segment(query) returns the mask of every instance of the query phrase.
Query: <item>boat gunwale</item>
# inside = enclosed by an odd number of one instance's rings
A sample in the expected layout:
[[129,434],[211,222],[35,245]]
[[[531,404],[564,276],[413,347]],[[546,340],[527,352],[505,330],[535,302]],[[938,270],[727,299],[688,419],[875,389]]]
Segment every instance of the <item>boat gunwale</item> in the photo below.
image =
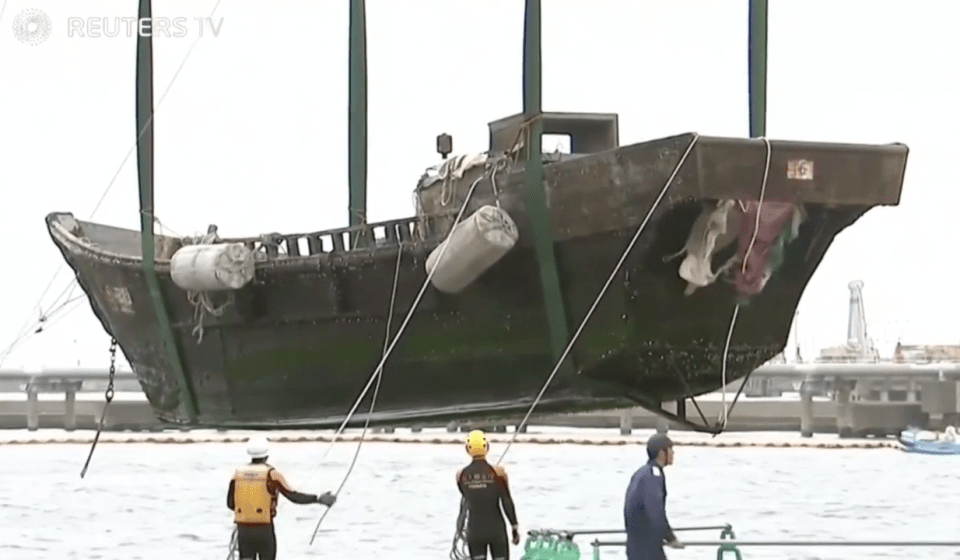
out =
[[[366,247],[344,251],[328,251],[307,255],[292,255],[284,254],[254,263],[256,269],[294,268],[307,265],[312,271],[319,265],[327,264],[334,268],[339,264],[347,266],[388,256],[394,258],[399,248],[414,256],[427,256],[441,241],[429,239],[423,240],[414,240],[388,244],[371,244]],[[124,268],[141,268],[143,260],[142,255],[133,256],[105,249],[92,242],[86,242],[66,228],[62,219],[69,216],[82,228],[87,224],[117,229],[139,238],[141,234],[135,230],[80,220],[68,212],[53,212],[47,215],[48,230],[57,245],[76,255],[91,258]],[[303,234],[278,234],[282,238],[303,238],[335,235],[393,225],[418,220],[414,217],[369,224],[365,227],[341,228]],[[217,244],[234,243],[254,243],[263,241],[261,237],[245,238],[219,238]],[[154,260],[158,271],[169,272],[171,259],[158,256]],[[182,242],[178,238],[161,234],[157,234],[158,247],[164,244]]]

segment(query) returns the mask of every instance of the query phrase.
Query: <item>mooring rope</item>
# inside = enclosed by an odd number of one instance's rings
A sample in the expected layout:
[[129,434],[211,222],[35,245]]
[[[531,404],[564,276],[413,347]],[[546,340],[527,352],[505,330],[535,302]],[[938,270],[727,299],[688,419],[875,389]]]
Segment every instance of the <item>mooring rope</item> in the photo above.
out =
[[[334,495],[338,497],[351,474],[356,464],[369,427],[371,417],[374,411],[383,376],[381,372],[377,377],[371,399],[371,403],[361,436],[351,462],[345,475]],[[388,314],[385,331],[384,340],[383,355],[386,355],[390,337],[393,316],[395,309],[395,303],[401,265],[403,247],[402,242],[398,247],[397,257]],[[312,545],[322,523],[331,508],[327,508],[320,517],[312,534],[309,545]]]
[[[390,344],[385,354],[378,365],[374,370],[365,386],[331,439],[314,472],[318,469],[334,446],[358,407],[363,398],[381,373],[386,361],[405,330],[424,295],[437,268],[436,264],[428,273],[404,320]],[[486,173],[476,179],[471,185],[467,192],[463,203],[451,227],[451,232],[459,225],[468,204],[478,184],[486,175]],[[449,233],[448,238],[441,242],[440,249],[437,260],[437,265],[441,262],[448,246]]]
[[[650,220],[662,201],[699,138],[699,134],[695,133],[679,161],[655,200],[603,286],[555,365],[521,422],[516,428],[496,464],[500,464],[523,428],[529,420],[533,412],[560,369],[566,358],[622,267]],[[457,527],[450,555],[451,560],[467,560],[469,555],[465,554],[466,528],[467,513],[465,500],[461,499],[461,507],[457,522]]]
[[[382,377],[377,375],[377,381],[372,395],[370,409],[359,441],[352,460],[344,477],[334,495],[338,497],[351,474],[357,461],[369,427],[370,417],[374,411]],[[384,353],[386,352],[395,308],[396,294],[398,286],[403,247],[402,242],[398,247],[398,251],[386,326],[384,344]],[[237,551],[237,530],[235,526],[230,543],[230,550],[226,560],[235,560]],[[312,545],[321,525],[323,520],[331,509],[327,508],[319,519],[311,537],[310,544]]]
[[[419,305],[449,245],[449,236],[456,228],[462,220],[468,204],[481,180],[499,169],[499,158],[486,162],[487,170],[475,180],[468,189],[463,202],[446,238],[440,244],[436,263],[429,271],[403,322],[387,348],[380,362],[371,375],[367,383],[331,439],[316,468],[312,472],[317,472],[355,412],[369,389],[382,375],[383,367],[406,328]],[[316,534],[316,529],[310,542],[312,543]]]
[[[90,215],[88,221],[93,219],[119,177],[125,165],[137,147],[139,141],[151,124],[156,113],[166,98],[189,58],[202,37],[197,37],[189,48],[162,94],[158,98],[147,121],[139,131],[137,137],[131,146],[102,193]],[[50,311],[44,312],[41,306],[45,297],[67,264],[65,260],[59,265],[39,297],[35,306],[40,313],[40,324],[54,312]],[[32,332],[33,328],[29,316],[8,350],[0,360],[0,366],[12,349],[26,338],[40,331]],[[49,306],[53,309],[64,295],[69,299],[69,295],[77,285],[75,277],[54,300]],[[223,0],[216,0],[208,18],[211,19]],[[4,0],[0,8],[0,18],[1,20],[7,1]]]
[[[727,405],[727,363],[730,346],[741,303],[737,302],[734,308],[722,353],[721,372],[722,389],[721,402],[722,409],[718,434],[726,428],[730,409]],[[759,138],[764,142],[766,149],[765,167],[761,185],[754,230],[750,241],[745,252],[741,270],[745,275],[748,261],[757,238],[761,221],[761,212],[770,169],[772,154],[772,148],[769,140],[765,137]],[[735,402],[746,383],[746,378],[738,391]]]

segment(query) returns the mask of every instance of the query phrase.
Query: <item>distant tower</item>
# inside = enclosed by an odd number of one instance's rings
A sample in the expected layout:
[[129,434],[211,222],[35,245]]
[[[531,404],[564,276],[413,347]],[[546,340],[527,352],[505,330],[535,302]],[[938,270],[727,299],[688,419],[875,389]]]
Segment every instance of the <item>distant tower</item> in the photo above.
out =
[[871,360],[879,358],[878,353],[874,346],[872,339],[867,335],[867,326],[864,307],[862,289],[864,285],[862,281],[856,280],[848,284],[850,292],[847,341],[846,345],[848,349],[856,354],[858,358]]

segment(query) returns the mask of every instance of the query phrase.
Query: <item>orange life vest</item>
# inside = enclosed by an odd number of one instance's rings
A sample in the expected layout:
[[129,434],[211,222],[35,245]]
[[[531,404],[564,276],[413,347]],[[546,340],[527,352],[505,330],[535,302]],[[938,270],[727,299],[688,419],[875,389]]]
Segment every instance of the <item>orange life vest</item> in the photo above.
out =
[[241,524],[270,524],[276,514],[276,507],[277,499],[275,491],[270,487],[270,473],[274,469],[263,463],[250,464],[236,470],[233,477],[234,487],[234,522]]

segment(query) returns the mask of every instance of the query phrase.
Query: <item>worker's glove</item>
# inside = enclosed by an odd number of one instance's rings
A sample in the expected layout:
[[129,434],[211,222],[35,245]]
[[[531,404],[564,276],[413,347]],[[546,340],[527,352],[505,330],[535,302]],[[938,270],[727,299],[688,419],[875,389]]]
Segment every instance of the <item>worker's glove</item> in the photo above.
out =
[[514,525],[512,528],[512,541],[514,545],[518,545],[520,542],[520,534],[518,526]]
[[685,547],[684,546],[678,539],[674,538],[673,540],[666,543],[669,547],[676,549],[682,549]]
[[330,507],[335,504],[337,499],[335,495],[328,491],[320,495],[316,498],[316,502],[324,505]]

